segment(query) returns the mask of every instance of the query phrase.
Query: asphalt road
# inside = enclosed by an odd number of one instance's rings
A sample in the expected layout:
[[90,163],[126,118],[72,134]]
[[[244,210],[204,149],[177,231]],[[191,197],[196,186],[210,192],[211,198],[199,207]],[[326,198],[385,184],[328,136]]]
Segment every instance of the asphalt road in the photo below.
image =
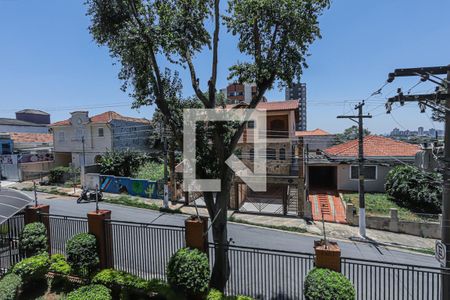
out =
[[[234,241],[234,245],[300,252],[309,253],[313,253],[313,242],[319,238],[317,236],[313,236],[251,226],[240,224],[233,224],[229,223],[229,235]],[[417,265],[438,267],[439,265],[433,256],[395,250],[370,244],[348,241],[338,241],[342,252],[342,256],[346,257],[387,262],[411,264]],[[115,220],[148,223],[167,225],[176,225],[183,226],[186,216],[178,214],[165,214],[155,211],[122,206],[104,203],[100,203],[100,209],[108,209],[112,211],[112,219]],[[95,203],[91,203],[77,204],[75,199],[63,199],[55,195],[55,199],[45,200],[40,200],[40,203],[46,203],[50,205],[50,213],[70,216],[85,217],[87,212],[95,209]]]

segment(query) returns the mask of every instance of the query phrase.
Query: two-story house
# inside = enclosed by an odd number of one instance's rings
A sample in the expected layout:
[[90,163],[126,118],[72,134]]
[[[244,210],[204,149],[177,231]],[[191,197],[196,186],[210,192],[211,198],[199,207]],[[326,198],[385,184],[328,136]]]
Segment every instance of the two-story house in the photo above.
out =
[[[267,192],[254,192],[237,176],[234,177],[233,186],[230,203],[231,208],[250,212],[284,214],[292,213],[296,215],[298,199],[297,193],[298,175],[298,162],[295,158],[297,144],[296,131],[296,120],[298,120],[298,100],[287,100],[289,101],[267,102],[262,102],[255,108],[266,112],[266,150],[262,153],[255,153],[252,135],[257,132],[261,133],[262,129],[258,127],[258,120],[255,122],[248,122],[247,127],[238,143],[237,152],[240,153],[241,159],[251,170],[254,158],[264,156],[266,157],[267,187]],[[233,107],[235,108],[248,106],[244,103],[240,103]]]
[[71,113],[71,117],[66,120],[57,122],[50,125],[51,131],[53,134],[55,162],[56,165],[69,165],[69,163],[76,167],[82,166],[84,161],[85,165],[92,165],[97,161],[101,155],[109,151],[119,151],[128,149],[137,151],[148,152],[150,148],[149,143],[149,138],[152,128],[151,121],[141,118],[135,118],[123,116],[115,112],[110,111],[90,117],[87,111],[76,111]]

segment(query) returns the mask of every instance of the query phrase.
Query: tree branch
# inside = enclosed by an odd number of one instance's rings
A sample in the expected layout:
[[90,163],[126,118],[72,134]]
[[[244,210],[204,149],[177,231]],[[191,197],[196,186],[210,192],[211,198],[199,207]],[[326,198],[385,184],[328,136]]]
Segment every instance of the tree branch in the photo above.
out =
[[184,58],[186,61],[188,65],[190,71],[192,86],[196,95],[202,102],[205,106],[207,108],[212,108],[209,104],[208,100],[200,89],[198,79],[196,75],[196,73],[189,50],[190,49],[186,49]]
[[220,6],[220,0],[215,0],[214,5],[214,11],[215,27],[213,37],[213,52],[212,71],[211,78],[209,82],[209,99],[210,107],[215,107],[216,93],[217,72],[218,56],[218,45],[219,41],[220,23],[220,15],[219,11],[220,9],[219,4]]

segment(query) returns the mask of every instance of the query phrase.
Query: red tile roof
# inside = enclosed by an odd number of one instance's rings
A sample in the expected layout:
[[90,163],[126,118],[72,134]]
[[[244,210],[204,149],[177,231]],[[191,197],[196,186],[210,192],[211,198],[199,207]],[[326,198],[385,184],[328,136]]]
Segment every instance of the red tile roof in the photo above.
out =
[[[96,115],[92,117],[90,117],[90,122],[93,123],[109,123],[114,120],[118,120],[132,122],[149,124],[152,123],[148,120],[144,118],[140,118],[126,117],[119,114],[113,111],[109,111],[101,114]],[[70,125],[70,119],[66,119],[68,120],[59,121],[49,125],[50,127],[57,126],[65,126]]]
[[[256,107],[257,109],[261,109],[269,111],[279,111],[294,110],[298,109],[298,100],[288,100],[286,101],[280,101],[260,102]],[[241,106],[243,107],[249,105],[246,103],[238,103],[240,104],[235,104],[227,105],[227,108],[233,108],[231,107]]]
[[[374,136],[373,135],[364,137],[364,156],[369,157],[405,157],[414,156],[420,150],[420,146],[407,143],[380,136]],[[342,144],[333,146],[324,150],[325,153],[331,156],[344,157],[358,157],[358,140],[352,140]]]
[[299,137],[310,136],[324,136],[333,135],[321,129],[317,128],[317,129],[309,131],[296,131],[295,136]]
[[15,142],[22,143],[52,143],[53,141],[53,136],[52,134],[34,133],[10,133],[10,135],[11,139]]

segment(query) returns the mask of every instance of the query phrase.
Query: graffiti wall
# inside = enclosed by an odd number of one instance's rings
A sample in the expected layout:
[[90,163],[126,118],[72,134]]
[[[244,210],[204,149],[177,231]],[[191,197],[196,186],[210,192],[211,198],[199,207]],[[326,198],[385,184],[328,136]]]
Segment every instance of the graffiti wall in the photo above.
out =
[[100,175],[100,187],[103,192],[120,194],[121,193],[128,194],[133,196],[137,196],[150,198],[155,199],[159,199],[163,198],[163,196],[156,181],[151,181],[139,179],[135,179],[123,177],[119,177],[106,175]]

